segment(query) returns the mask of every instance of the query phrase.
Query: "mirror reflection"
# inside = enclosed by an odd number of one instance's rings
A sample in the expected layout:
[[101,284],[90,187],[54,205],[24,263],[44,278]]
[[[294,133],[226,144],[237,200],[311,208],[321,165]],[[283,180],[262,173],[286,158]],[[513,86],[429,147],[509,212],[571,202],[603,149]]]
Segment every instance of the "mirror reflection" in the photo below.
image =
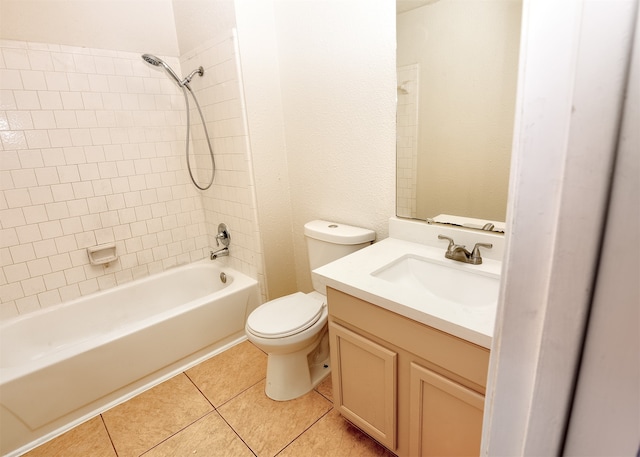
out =
[[475,218],[487,221],[505,221],[514,118],[522,3],[518,0],[397,0],[397,79],[398,83],[397,148],[397,216],[426,219],[442,214]]

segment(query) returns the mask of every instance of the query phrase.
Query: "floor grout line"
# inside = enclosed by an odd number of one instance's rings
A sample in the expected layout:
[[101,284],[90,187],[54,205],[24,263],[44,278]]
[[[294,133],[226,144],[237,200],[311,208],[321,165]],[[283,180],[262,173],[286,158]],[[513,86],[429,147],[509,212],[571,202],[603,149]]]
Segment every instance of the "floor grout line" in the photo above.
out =
[[[185,371],[184,373],[189,380],[200,393],[214,409],[213,411],[202,417],[205,417],[210,414],[214,412],[220,416],[220,417],[225,423],[234,433],[254,456],[258,456],[257,455],[234,428],[229,423],[225,417],[218,411],[218,408],[225,405],[227,403],[240,395],[256,385],[267,378],[262,378],[257,382],[228,399],[216,407],[190,376]],[[185,429],[192,425],[191,423],[189,426],[185,427]],[[201,420],[201,418],[197,420]]]
[[182,373],[187,377],[187,378],[193,385],[204,398],[214,409],[214,411],[217,411],[217,408],[195,382],[187,373],[186,371]]
[[218,413],[222,419],[227,425],[243,443],[249,450],[253,455],[257,457],[257,455],[255,451],[250,447],[239,433],[227,420],[221,413]]
[[111,434],[102,414],[99,415],[99,416],[102,423],[104,427],[112,447],[116,456],[116,457],[119,456],[118,452],[112,439]]
[[220,415],[214,406],[214,409],[193,421],[171,435],[159,442],[155,444],[151,447],[139,455],[141,457],[148,453],[159,446],[163,443],[169,440],[175,436],[181,433],[198,422],[202,420],[208,416],[214,413]]
[[334,409],[333,404],[332,404],[331,408],[326,412],[323,414],[316,420],[305,429],[297,436],[288,443],[273,456],[276,457],[282,453],[286,448],[290,446],[303,435],[328,414]]

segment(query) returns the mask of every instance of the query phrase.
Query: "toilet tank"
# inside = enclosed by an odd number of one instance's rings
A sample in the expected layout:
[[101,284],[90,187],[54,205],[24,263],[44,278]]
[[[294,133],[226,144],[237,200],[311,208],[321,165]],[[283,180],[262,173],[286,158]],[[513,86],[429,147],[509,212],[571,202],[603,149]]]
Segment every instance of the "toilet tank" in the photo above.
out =
[[[347,255],[372,244],[375,238],[375,232],[371,230],[323,220],[315,220],[305,224],[304,229],[304,233],[306,238],[310,270],[317,268]],[[324,295],[326,292],[324,284],[317,283],[314,278],[313,283],[314,289]]]

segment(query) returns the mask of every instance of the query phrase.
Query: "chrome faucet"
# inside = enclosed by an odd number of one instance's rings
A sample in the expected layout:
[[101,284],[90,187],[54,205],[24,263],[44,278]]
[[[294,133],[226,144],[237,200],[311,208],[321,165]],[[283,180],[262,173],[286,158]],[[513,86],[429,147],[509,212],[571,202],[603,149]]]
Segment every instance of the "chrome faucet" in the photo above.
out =
[[224,247],[216,251],[210,251],[210,259],[214,260],[222,256],[228,256],[229,254],[230,235],[228,231],[227,227],[224,223],[220,223],[218,227],[218,234],[215,236],[216,244],[219,247],[221,243]]
[[492,243],[476,243],[471,253],[469,252],[464,245],[457,245],[452,238],[441,235],[438,235],[438,239],[446,240],[450,241],[448,247],[445,253],[445,258],[470,264],[477,265],[482,263],[482,259],[479,247],[492,248]]
[[221,249],[216,251],[211,251],[210,254],[210,259],[213,260],[217,259],[219,257],[224,256],[228,256],[229,254],[229,247],[225,247]]
[[218,245],[219,247],[221,243],[226,247],[228,247],[230,243],[230,234],[225,223],[220,223],[218,227],[218,232],[216,236],[215,237],[217,247]]

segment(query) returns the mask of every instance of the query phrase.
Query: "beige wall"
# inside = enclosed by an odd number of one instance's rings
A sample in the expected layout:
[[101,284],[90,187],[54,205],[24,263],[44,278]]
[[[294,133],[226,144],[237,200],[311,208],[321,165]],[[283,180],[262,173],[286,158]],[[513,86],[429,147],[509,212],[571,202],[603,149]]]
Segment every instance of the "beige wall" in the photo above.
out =
[[282,107],[282,99],[276,28],[272,1],[258,0],[236,0],[236,12],[242,67],[242,75],[250,136],[251,157],[255,184],[259,223],[263,249],[266,275],[265,279],[269,298],[273,299],[297,291],[292,238],[292,213],[288,163],[286,154],[285,129]]
[[326,219],[376,230],[378,239],[386,238],[388,233],[388,218],[395,213],[395,110],[396,98],[395,81],[395,4],[387,0],[351,0],[347,1],[276,1],[275,6],[288,168],[291,191],[292,219],[297,281],[300,290],[307,291],[312,288],[303,231],[304,222],[315,219]]
[[157,54],[174,56],[178,56],[178,44],[171,0],[113,0],[67,0],[63,1],[33,0],[0,0],[0,36],[4,39],[73,46]]
[[443,213],[492,220],[505,221],[516,90],[521,2],[508,0],[493,1],[447,0],[438,2],[398,15],[398,65],[419,64],[419,111],[417,195],[417,217],[422,219]]
[[270,299],[299,290],[308,291],[312,289],[303,232],[304,222],[320,218],[375,229],[379,238],[386,238],[388,218],[394,214],[395,122],[395,12],[393,2],[364,0],[334,1],[237,0],[236,8],[256,186],[260,226],[264,247]]

